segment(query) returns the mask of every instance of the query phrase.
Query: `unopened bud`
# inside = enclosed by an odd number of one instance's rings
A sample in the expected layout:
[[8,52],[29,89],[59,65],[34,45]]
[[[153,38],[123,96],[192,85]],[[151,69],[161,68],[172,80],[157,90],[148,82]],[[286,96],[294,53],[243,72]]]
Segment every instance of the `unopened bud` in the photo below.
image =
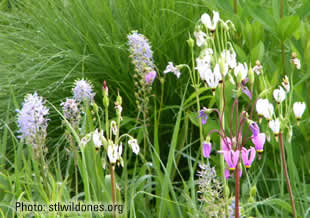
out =
[[250,195],[251,197],[255,197],[257,190],[256,185],[255,185],[251,187],[250,191]]
[[254,84],[255,76],[255,75],[251,67],[250,68],[248,73],[249,81],[250,85],[253,85]]
[[187,41],[188,44],[190,48],[193,48],[194,46],[194,41],[191,37],[190,35],[189,38]]

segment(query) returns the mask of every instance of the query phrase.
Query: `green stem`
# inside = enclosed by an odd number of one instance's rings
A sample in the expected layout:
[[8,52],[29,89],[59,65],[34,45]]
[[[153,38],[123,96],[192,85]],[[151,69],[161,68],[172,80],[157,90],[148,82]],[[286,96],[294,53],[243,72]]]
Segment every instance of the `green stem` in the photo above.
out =
[[[116,199],[115,184],[114,166],[114,164],[111,164],[110,167],[111,180],[112,194],[112,198],[113,208],[115,208]],[[113,210],[113,218],[116,218],[116,210]]]
[[281,149],[282,164],[285,175],[287,186],[290,198],[292,208],[293,216],[295,218],[297,217],[296,214],[295,204],[294,201],[291,187],[290,180],[288,175],[287,166],[285,158],[284,148],[283,141],[282,133],[279,134],[280,151]]
[[236,15],[238,12],[238,0],[234,0],[234,11]]

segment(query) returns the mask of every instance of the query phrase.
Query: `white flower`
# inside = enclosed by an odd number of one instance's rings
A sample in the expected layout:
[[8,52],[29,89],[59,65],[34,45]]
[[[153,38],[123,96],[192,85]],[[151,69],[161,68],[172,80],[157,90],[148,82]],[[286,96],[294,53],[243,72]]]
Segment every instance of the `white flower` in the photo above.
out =
[[275,89],[273,93],[273,96],[277,103],[279,104],[285,100],[286,96],[286,94],[283,88],[280,86],[279,89]]
[[211,31],[215,31],[218,21],[220,20],[219,13],[215,11],[213,11],[213,20],[212,22],[210,16],[206,13],[204,13],[201,17],[201,22]]
[[293,105],[293,111],[295,115],[296,118],[299,119],[301,118],[306,108],[306,104],[303,102],[295,102]]
[[213,51],[213,50],[209,48],[207,49],[203,49],[205,50],[201,51],[200,55],[196,60],[197,66],[196,68],[198,71],[202,80],[206,80],[205,75],[209,73],[210,73],[211,69],[211,62]]
[[88,134],[82,138],[80,142],[79,147],[84,148],[86,145],[91,139],[91,133]]
[[174,66],[172,62],[168,62],[168,64],[166,68],[163,73],[166,74],[170,72],[172,72],[177,76],[175,77],[179,78],[181,73],[180,72],[178,68]]
[[117,125],[115,121],[111,121],[111,128],[114,135],[117,135],[118,129],[117,130]]
[[111,143],[108,147],[108,157],[110,161],[110,163],[114,164],[121,158],[122,150],[122,144],[120,144],[120,146],[113,144],[111,146]]
[[210,88],[212,88],[213,91],[218,85],[220,80],[221,80],[222,76],[221,76],[219,64],[216,64],[216,65],[213,72],[211,70],[207,73],[203,76],[205,76],[205,80]]
[[301,64],[299,59],[295,57],[291,59],[291,61],[296,67],[296,69],[300,69],[301,68]]
[[221,54],[221,58],[223,59],[225,63],[229,68],[233,69],[235,68],[237,64],[236,59],[236,55],[234,51],[235,50],[223,50]]
[[194,32],[195,39],[196,37],[196,42],[198,47],[201,47],[205,41],[206,37],[207,37],[206,33],[202,32],[204,31],[198,30],[200,31],[195,32],[197,31]]
[[280,122],[278,118],[274,120],[270,120],[269,123],[269,128],[272,130],[275,135],[279,134],[280,130]]
[[99,133],[97,128],[93,133],[93,142],[95,146],[96,147],[98,148],[102,146],[103,145],[103,141],[105,141],[106,140],[103,134],[103,130],[102,129]]
[[287,76],[285,74],[285,77],[283,79],[282,85],[285,89],[287,93],[290,91],[290,86],[289,81]]
[[234,73],[237,79],[239,74],[241,76],[239,76],[241,80],[243,80],[247,77],[248,71],[248,67],[246,63],[238,63],[236,67],[234,69]]
[[138,143],[137,144],[137,139],[133,139],[133,138],[129,140],[128,143],[131,147],[133,151],[136,155],[138,154],[140,149]]
[[272,104],[266,99],[259,99],[256,104],[256,109],[257,113],[261,116],[263,116],[267,119],[270,120],[272,117],[274,110],[274,108]]
[[261,75],[260,74],[263,67],[261,66],[263,65],[257,64],[253,67],[252,71],[253,69],[253,73],[254,71],[257,75]]

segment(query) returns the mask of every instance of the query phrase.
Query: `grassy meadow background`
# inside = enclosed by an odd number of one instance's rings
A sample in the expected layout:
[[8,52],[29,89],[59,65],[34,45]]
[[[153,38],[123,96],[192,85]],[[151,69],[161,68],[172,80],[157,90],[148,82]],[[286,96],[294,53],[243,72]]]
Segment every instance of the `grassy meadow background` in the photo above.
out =
[[[285,72],[292,72],[290,61],[292,52],[296,52],[301,61],[301,69],[294,76],[294,101],[306,101],[307,108],[299,126],[294,125],[291,143],[286,144],[288,168],[299,217],[310,217],[310,22],[310,0],[283,1],[283,15],[291,22],[284,22],[281,15],[280,0],[239,0],[237,14],[234,10],[233,1],[225,0],[66,0],[0,0],[0,217],[14,217],[14,201],[32,201],[48,203],[55,201],[61,202],[88,199],[95,201],[110,201],[108,172],[98,173],[91,171],[99,168],[98,160],[92,164],[92,158],[87,159],[88,181],[91,187],[89,192],[85,192],[85,171],[81,171],[78,196],[74,191],[71,181],[73,177],[72,158],[68,150],[60,117],[51,104],[60,110],[60,103],[72,95],[72,87],[76,79],[87,78],[94,84],[97,104],[102,108],[102,86],[104,79],[108,82],[111,99],[115,99],[118,89],[123,99],[124,130],[137,136],[142,145],[143,134],[140,123],[136,122],[137,110],[134,94],[133,69],[129,56],[127,36],[133,29],[145,35],[151,43],[157,68],[162,72],[169,61],[179,64],[185,63],[191,64],[191,54],[186,41],[190,34],[193,38],[194,28],[202,13],[211,13],[213,9],[219,11],[221,18],[233,20],[236,28],[233,45],[237,54],[238,60],[254,63],[257,59],[262,63],[271,92],[280,82]],[[202,203],[198,200],[196,178],[196,168],[200,158],[199,131],[195,117],[197,112],[192,87],[188,86],[189,74],[183,70],[179,80],[170,75],[165,76],[163,106],[160,120],[157,120],[162,87],[158,79],[154,81],[151,105],[147,153],[136,158],[131,155],[125,158],[125,167],[116,170],[120,199],[126,205],[126,217],[202,217]],[[248,202],[251,186],[243,179],[241,185],[241,202],[258,217],[291,217],[291,210],[282,169],[279,148],[276,143],[266,143],[263,159],[255,164],[249,175],[252,185],[256,183],[257,191],[254,202]],[[47,188],[41,187],[38,179],[34,177],[27,156],[27,148],[19,143],[17,138],[16,109],[20,109],[25,95],[36,91],[49,102],[50,118],[47,137],[49,176]],[[207,92],[201,96],[201,105],[215,104],[211,100],[212,93]],[[210,161],[212,166],[218,166],[215,158]],[[284,46],[284,56],[281,49],[281,42]],[[108,192],[100,195],[102,188]],[[53,218],[57,215],[45,215]]]

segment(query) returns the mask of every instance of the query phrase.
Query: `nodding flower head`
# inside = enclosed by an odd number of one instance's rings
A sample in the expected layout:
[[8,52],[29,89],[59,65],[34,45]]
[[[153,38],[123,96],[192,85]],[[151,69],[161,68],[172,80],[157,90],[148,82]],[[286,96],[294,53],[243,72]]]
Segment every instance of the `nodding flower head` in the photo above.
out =
[[201,111],[200,109],[199,116],[196,118],[201,118],[201,124],[204,124],[202,125],[206,124],[208,116],[208,113],[212,112],[210,111],[212,110],[205,108],[207,107],[203,107]]
[[139,153],[140,149],[140,148],[138,144],[137,139],[131,138],[128,142],[128,143],[132,149],[135,154],[137,155]]
[[273,93],[274,98],[278,104],[279,104],[285,100],[286,96],[286,94],[283,88],[280,86],[279,89],[275,89]]
[[256,109],[257,113],[261,116],[264,116],[267,120],[271,120],[274,112],[274,108],[272,104],[266,99],[259,99],[256,103]]
[[254,137],[258,135],[260,132],[259,126],[258,126],[256,122],[251,122],[250,127],[251,130]]
[[221,137],[221,145],[222,151],[219,153],[222,153],[224,151],[228,151],[232,149],[232,143],[230,137],[225,137],[223,140]]
[[293,105],[293,111],[297,120],[300,120],[306,108],[306,106],[304,102],[295,102]]
[[289,81],[287,76],[285,74],[285,77],[283,79],[282,85],[286,91],[288,93],[290,90],[290,86]]
[[265,133],[260,133],[255,136],[253,135],[251,138],[253,144],[254,144],[257,151],[258,152],[260,153],[263,152],[264,145],[266,140],[266,136]]
[[248,73],[248,67],[246,63],[238,63],[236,67],[234,69],[234,73],[237,79],[238,84],[239,83],[247,77]]
[[91,83],[86,80],[82,79],[75,82],[75,86],[73,89],[73,98],[78,102],[84,102],[82,101],[92,102],[95,95],[95,93],[93,93],[93,89]]
[[239,156],[240,154],[239,150],[235,151],[234,150],[230,150],[228,151],[224,151],[224,158],[229,168],[229,170],[235,170],[235,169],[237,165],[239,160]]
[[252,68],[253,72],[255,72],[258,76],[260,74],[263,67],[262,66],[259,60],[258,61],[257,59],[256,64],[253,68],[253,70]]
[[204,76],[205,80],[208,85],[208,88],[209,86],[212,90],[214,94],[215,89],[218,85],[220,81],[222,78],[221,71],[220,73],[220,68],[219,64],[216,64],[214,68],[214,71],[212,71],[210,67],[209,71],[206,71],[206,74]]
[[206,37],[207,37],[206,33],[202,32],[204,31],[199,30],[197,31],[196,32],[195,30],[194,35],[196,39],[196,43],[198,47],[201,47],[205,41]]
[[210,156],[211,151],[212,147],[211,143],[209,142],[204,141],[202,147],[202,151],[203,155],[205,158],[209,158]]
[[154,80],[156,77],[156,71],[151,71],[145,74],[145,82],[148,84],[152,84]]
[[177,78],[179,78],[181,74],[178,68],[174,66],[172,62],[168,62],[168,64],[164,72],[162,73],[166,74],[170,72],[173,72],[175,74]]
[[108,147],[108,151],[107,152],[110,163],[114,164],[121,159],[122,151],[122,144],[120,144],[120,146],[113,144],[111,146],[111,143]]
[[213,11],[213,20],[211,20],[210,16],[206,13],[205,13],[201,16],[201,20],[202,24],[203,24],[212,32],[214,32],[216,29],[216,27],[220,19],[219,12]]
[[296,66],[296,69],[300,69],[301,68],[301,64],[299,59],[298,59],[296,54],[294,51],[292,54],[292,59],[291,60],[292,64]]
[[278,133],[279,135],[280,129],[280,121],[278,118],[274,120],[270,120],[269,123],[269,127],[277,137]]
[[242,151],[242,159],[244,164],[246,168],[250,168],[252,163],[254,160],[256,153],[255,149],[252,147],[249,149],[247,149],[243,147],[241,153]]

